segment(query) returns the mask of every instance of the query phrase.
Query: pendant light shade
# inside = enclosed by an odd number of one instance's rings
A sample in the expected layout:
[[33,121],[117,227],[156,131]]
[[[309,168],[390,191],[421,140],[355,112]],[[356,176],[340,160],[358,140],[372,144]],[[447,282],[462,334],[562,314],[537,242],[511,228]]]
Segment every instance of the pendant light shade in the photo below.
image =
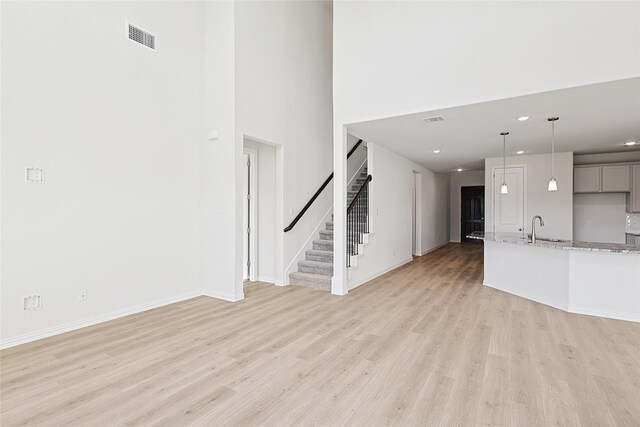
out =
[[504,195],[508,194],[508,187],[506,183],[506,136],[510,133],[508,132],[503,132],[500,134],[503,138],[503,171],[501,188],[500,192],[503,196]]
[[547,119],[552,123],[552,142],[551,153],[552,169],[551,178],[548,185],[548,192],[554,192],[558,191],[557,182],[555,178],[555,123],[560,117],[551,117]]

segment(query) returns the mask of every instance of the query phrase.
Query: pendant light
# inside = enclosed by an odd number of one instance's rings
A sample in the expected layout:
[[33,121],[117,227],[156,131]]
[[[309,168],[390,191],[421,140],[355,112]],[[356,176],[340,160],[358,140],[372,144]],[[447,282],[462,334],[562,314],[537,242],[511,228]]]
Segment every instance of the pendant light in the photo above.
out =
[[560,117],[551,117],[547,119],[552,123],[552,138],[551,157],[552,167],[551,178],[548,185],[548,192],[554,192],[558,190],[557,183],[555,176],[555,123]]
[[503,132],[499,134],[503,137],[503,177],[500,193],[504,195],[504,194],[508,194],[508,187],[506,183],[506,136],[509,135],[509,132]]

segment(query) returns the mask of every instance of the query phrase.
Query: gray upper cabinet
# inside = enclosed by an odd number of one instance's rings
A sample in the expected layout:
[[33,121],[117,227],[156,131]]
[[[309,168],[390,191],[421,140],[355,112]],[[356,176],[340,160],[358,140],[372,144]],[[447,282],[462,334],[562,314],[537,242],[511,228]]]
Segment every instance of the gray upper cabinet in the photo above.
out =
[[640,212],[640,165],[631,165],[632,187],[631,192],[629,198],[629,212]]
[[602,166],[590,166],[588,167],[578,167],[574,168],[574,193],[584,193],[601,192],[601,184]]
[[602,192],[630,192],[631,188],[631,181],[630,177],[631,167],[628,165],[614,165],[610,166],[602,166]]
[[[631,192],[633,187],[632,182],[632,169],[636,165],[622,164],[607,164],[603,165],[577,166],[574,169],[574,193],[624,192]],[[635,187],[639,187],[637,183]]]

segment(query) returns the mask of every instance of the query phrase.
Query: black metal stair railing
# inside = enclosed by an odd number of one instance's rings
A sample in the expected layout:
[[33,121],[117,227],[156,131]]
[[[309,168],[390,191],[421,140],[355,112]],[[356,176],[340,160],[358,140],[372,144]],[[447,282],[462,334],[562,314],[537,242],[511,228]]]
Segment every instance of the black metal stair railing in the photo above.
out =
[[365,233],[369,233],[369,184],[372,180],[372,176],[368,175],[364,182],[347,208],[347,227],[346,232],[347,242],[346,259],[347,267],[351,267],[351,257],[359,254],[359,245],[363,243],[363,237]]
[[[298,222],[323,191],[333,179],[334,173],[332,172],[310,199],[289,225],[283,230],[285,233],[293,229]],[[354,152],[358,149],[363,142],[361,138],[348,153],[347,156],[347,160],[352,156]]]

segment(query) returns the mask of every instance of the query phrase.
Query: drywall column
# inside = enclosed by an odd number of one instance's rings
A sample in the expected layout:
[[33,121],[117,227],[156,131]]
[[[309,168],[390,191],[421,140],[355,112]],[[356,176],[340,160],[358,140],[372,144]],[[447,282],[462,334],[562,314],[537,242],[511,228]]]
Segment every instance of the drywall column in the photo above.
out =
[[236,183],[241,182],[242,141],[237,142],[235,126],[234,47],[234,2],[205,2],[204,97],[204,125],[206,137],[201,150],[201,181],[202,201],[201,233],[203,294],[229,301],[236,301],[244,298],[242,287],[242,227],[241,223],[242,201],[236,190]]
[[347,132],[344,126],[338,125],[334,131],[333,167],[334,171],[334,189],[333,193],[334,201],[333,215],[334,227],[334,247],[333,274],[331,290],[332,294],[339,295],[345,295],[348,291],[347,280],[346,257],[346,228],[347,172]]

